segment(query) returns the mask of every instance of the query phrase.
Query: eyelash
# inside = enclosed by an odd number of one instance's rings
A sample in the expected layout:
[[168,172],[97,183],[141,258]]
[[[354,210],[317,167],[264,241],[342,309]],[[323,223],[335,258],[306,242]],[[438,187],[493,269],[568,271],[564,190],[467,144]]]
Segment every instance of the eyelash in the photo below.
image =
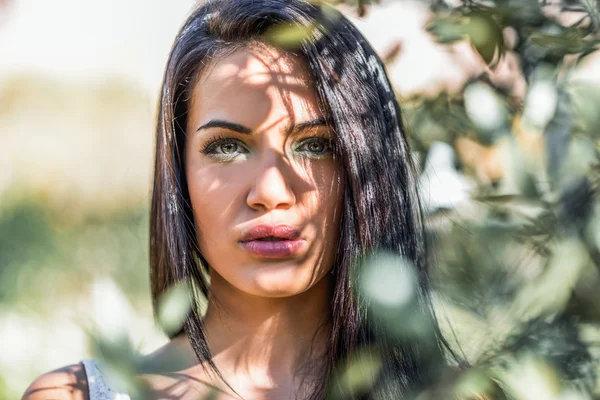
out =
[[[239,145],[242,142],[234,138],[229,137],[223,134],[218,134],[213,137],[208,141],[206,145],[204,145],[200,151],[205,155],[209,155],[214,150],[221,144],[226,143],[235,143]],[[240,145],[240,147],[244,147]]]
[[[210,139],[201,149],[200,152],[205,155],[212,155],[221,158],[232,158],[239,153],[228,154],[212,153],[213,151],[217,149],[219,145],[226,143],[234,143],[247,152],[247,149],[243,146],[243,142],[235,138],[230,137],[224,134],[217,134]],[[296,146],[294,150],[300,147],[310,143],[316,139],[321,139],[325,141],[326,150],[322,153],[312,153],[306,152],[307,156],[313,158],[320,158],[332,152],[332,144],[330,139],[322,135],[316,135],[303,138],[298,146]]]
[[314,153],[306,152],[307,156],[313,158],[321,158],[331,153],[332,151],[332,144],[331,140],[326,137],[319,135],[309,136],[302,139],[299,145],[294,149],[296,150],[300,147],[307,145],[320,139],[324,142],[325,149],[323,153]]

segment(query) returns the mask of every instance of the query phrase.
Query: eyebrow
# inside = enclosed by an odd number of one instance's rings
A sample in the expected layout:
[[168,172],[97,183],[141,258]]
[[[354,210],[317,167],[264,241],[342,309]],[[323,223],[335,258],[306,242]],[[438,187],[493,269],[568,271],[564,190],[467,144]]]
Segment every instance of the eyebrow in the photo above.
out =
[[251,134],[251,129],[239,124],[223,120],[213,119],[208,122],[200,126],[197,130],[197,132],[204,129],[215,128],[221,128],[226,129],[237,132],[243,134]]
[[289,130],[291,133],[296,133],[304,130],[309,128],[321,126],[327,126],[329,125],[326,119],[322,118],[318,118],[318,119],[306,121],[296,125],[292,126]]
[[[197,132],[204,129],[215,128],[221,128],[226,129],[237,132],[241,134],[251,134],[252,130],[246,126],[236,123],[224,120],[217,119],[213,119],[208,122],[200,126],[197,130]],[[295,125],[288,129],[287,130],[291,133],[297,133],[306,129],[319,126],[327,126],[328,124],[326,119],[322,118],[317,119],[303,122]]]

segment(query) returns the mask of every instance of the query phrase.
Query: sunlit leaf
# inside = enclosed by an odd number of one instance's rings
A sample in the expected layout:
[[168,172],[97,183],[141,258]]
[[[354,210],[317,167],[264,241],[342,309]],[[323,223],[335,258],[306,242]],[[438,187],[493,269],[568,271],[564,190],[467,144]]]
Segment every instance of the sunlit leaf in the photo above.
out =
[[506,369],[500,374],[500,378],[506,387],[507,391],[517,400],[545,399],[548,400],[560,400],[561,392],[561,387],[559,377],[551,366],[530,354],[526,354],[515,362],[508,364]]
[[369,317],[375,323],[383,327],[392,340],[400,340],[406,338],[428,337],[431,330],[430,320],[420,307],[417,296],[419,289],[415,268],[411,261],[404,257],[386,252],[376,252],[365,259],[361,264],[357,288],[360,296],[369,309]]
[[557,107],[558,97],[555,84],[549,81],[537,81],[532,84],[527,94],[523,116],[526,119],[537,127],[544,128],[553,117]]
[[598,161],[598,150],[595,148],[593,139],[584,135],[574,135],[570,140],[567,151],[564,158],[559,176],[561,182],[566,182],[570,179],[584,176],[590,172]]
[[382,363],[381,358],[374,349],[367,348],[363,348],[351,357],[342,368],[336,383],[333,398],[336,399],[349,399],[361,394],[365,393],[372,388],[378,377],[382,368]]
[[547,29],[547,32],[541,31],[536,31],[531,34],[528,39],[533,44],[542,48],[556,56],[561,57],[567,54],[575,54],[588,51],[596,47],[600,42],[598,39],[585,39],[586,32],[576,28],[567,28],[554,26],[550,29]]
[[501,26],[493,19],[489,13],[477,12],[472,12],[463,27],[464,34],[467,35],[471,43],[486,63],[494,65],[497,63],[504,52],[504,37]]
[[93,284],[92,289],[91,301],[92,305],[94,324],[100,335],[104,338],[110,341],[120,341],[123,337],[127,337],[129,324],[134,313],[129,302],[121,291],[111,279],[100,279]]
[[489,376],[482,371],[476,370],[472,370],[461,376],[457,383],[455,384],[454,389],[455,394],[457,395],[459,399],[470,399],[485,398],[485,394],[492,391],[495,384]]
[[600,111],[600,86],[592,82],[582,81],[571,81],[565,89],[571,94],[573,108],[574,124],[574,129],[594,139],[600,138]]
[[379,253],[371,257],[364,265],[360,284],[361,290],[373,305],[386,307],[401,308],[407,305],[414,298],[416,287],[416,280],[411,263],[400,256],[396,256],[386,253]]
[[138,379],[138,365],[141,355],[133,346],[129,337],[123,337],[118,340],[108,340],[104,337],[98,335],[97,332],[89,331],[88,335],[91,344],[92,354],[110,387],[123,393],[127,393],[133,398],[140,398],[139,394],[146,389],[145,384]]
[[168,333],[173,334],[180,330],[191,308],[192,302],[190,295],[191,290],[187,282],[179,282],[179,283],[170,288],[164,293],[160,299],[158,309],[158,320],[162,328]]
[[312,38],[314,34],[316,25],[312,24],[308,25],[292,24],[279,24],[268,30],[264,35],[265,39],[270,43],[281,48],[290,49],[298,48],[302,43]]
[[442,44],[450,44],[465,39],[465,34],[463,27],[462,19],[456,16],[442,15],[435,15],[429,22],[426,27],[426,30],[435,37],[438,42]]
[[465,108],[468,115],[476,126],[485,131],[494,131],[503,127],[507,122],[507,110],[497,94],[487,85],[480,83],[475,83],[470,85],[465,89],[464,94]]

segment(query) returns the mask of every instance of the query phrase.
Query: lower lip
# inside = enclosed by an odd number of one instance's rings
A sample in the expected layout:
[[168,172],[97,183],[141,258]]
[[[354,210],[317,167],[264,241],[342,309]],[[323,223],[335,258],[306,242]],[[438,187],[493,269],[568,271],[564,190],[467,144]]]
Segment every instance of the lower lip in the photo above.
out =
[[240,242],[243,248],[250,253],[256,256],[267,258],[282,258],[294,256],[300,253],[305,243],[305,240],[293,240],[269,241],[251,240],[253,241]]

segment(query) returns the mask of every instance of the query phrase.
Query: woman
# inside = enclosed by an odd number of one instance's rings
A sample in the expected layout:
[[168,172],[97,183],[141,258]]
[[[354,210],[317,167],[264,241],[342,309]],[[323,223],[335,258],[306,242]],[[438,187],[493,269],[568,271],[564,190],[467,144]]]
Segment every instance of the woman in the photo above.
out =
[[[207,2],[191,14],[175,41],[165,72],[158,121],[150,239],[152,293],[155,305],[164,291],[179,281],[193,282],[195,303],[182,328],[165,347],[149,356],[149,365],[159,366],[176,355],[180,363],[165,373],[144,374],[148,398],[201,398],[216,389],[218,398],[271,399],[319,399],[345,390],[335,369],[367,348],[375,352],[383,363],[372,385],[348,397],[382,399],[409,398],[432,383],[441,364],[442,344],[428,294],[423,229],[411,156],[394,93],[379,58],[353,25],[337,13],[305,0],[216,0]],[[420,338],[394,334],[378,315],[398,320],[401,314],[370,312],[369,300],[355,288],[362,271],[358,259],[376,250],[384,250],[411,262],[417,286],[411,308],[430,329]],[[88,362],[45,374],[30,386],[24,399],[75,398],[102,398],[90,379],[97,367]],[[294,47],[283,49],[272,44],[273,32],[301,27],[309,34]],[[200,313],[202,298],[209,299],[206,314]]]

